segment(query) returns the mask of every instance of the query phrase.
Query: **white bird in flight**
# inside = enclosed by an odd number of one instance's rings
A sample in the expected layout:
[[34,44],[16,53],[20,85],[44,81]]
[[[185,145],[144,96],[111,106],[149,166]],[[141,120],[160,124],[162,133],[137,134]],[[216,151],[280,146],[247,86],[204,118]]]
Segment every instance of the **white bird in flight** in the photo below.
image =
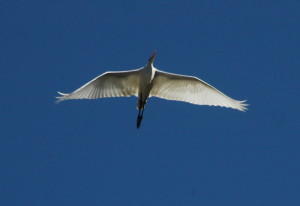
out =
[[128,97],[133,95],[138,97],[137,108],[139,111],[137,119],[137,128],[140,127],[146,102],[148,98],[153,96],[169,100],[181,101],[199,105],[205,105],[226,107],[236,109],[245,112],[247,104],[243,101],[238,101],[231,98],[197,77],[181,75],[166,72],[156,69],[153,65],[156,53],[155,51],[149,59],[147,65],[141,68],[135,70],[111,72],[106,72],[90,81],[70,94],[58,92],[61,96],[57,97],[58,101],[73,99],[93,99],[111,97]]

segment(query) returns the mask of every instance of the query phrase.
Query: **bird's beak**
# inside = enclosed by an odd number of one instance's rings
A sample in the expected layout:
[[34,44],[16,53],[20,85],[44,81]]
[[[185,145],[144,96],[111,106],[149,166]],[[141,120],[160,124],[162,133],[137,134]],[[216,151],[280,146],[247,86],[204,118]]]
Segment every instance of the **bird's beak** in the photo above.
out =
[[154,59],[155,59],[156,51],[154,51],[152,55],[149,59],[149,63],[153,63]]

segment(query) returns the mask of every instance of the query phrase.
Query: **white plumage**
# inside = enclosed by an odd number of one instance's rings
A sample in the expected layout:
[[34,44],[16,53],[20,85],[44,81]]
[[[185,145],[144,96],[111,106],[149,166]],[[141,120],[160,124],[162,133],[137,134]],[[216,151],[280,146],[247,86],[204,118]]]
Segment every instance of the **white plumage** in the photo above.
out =
[[144,106],[148,97],[154,96],[169,100],[182,101],[199,105],[206,105],[226,107],[236,109],[245,112],[247,104],[243,101],[234,100],[207,83],[197,77],[174,74],[161,71],[153,67],[153,63],[156,53],[155,51],[150,58],[146,66],[136,70],[113,72],[107,72],[95,78],[70,94],[66,94],[58,92],[61,96],[57,97],[59,102],[60,101],[71,99],[92,99],[110,97],[124,97],[133,95],[138,97],[138,105],[139,113],[137,123],[137,127],[139,128],[143,116]]

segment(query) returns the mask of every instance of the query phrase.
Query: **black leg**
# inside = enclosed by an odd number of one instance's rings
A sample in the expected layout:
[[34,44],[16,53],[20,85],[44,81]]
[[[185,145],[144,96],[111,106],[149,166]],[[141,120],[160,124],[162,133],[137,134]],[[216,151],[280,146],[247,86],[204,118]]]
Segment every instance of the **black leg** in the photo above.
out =
[[139,111],[137,119],[137,129],[140,128],[141,122],[143,118],[143,111],[145,110],[142,109],[140,110]]
[[138,105],[139,111],[137,119],[137,129],[139,129],[141,124],[142,118],[143,120],[144,107],[146,103],[146,99],[145,101],[142,101],[142,94],[140,94],[139,97],[139,103]]

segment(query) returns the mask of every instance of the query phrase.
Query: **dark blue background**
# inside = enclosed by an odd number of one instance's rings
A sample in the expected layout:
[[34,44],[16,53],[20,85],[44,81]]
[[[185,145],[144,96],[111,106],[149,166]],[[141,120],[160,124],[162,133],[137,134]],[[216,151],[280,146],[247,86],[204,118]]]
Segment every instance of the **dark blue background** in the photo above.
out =
[[[278,0],[226,1],[216,0],[192,1],[26,1],[0,1],[0,87],[1,91],[0,142],[0,205],[169,205],[300,205],[300,199],[300,123],[299,119],[300,19],[300,2],[291,0],[283,1]],[[136,129],[136,98],[114,98],[95,100],[67,101],[55,105],[56,91],[70,92],[105,71],[136,69],[146,64],[147,60],[156,48],[157,52],[155,63],[156,68],[169,72],[196,76],[208,82],[235,99],[242,100],[247,99],[250,106],[247,112],[215,107],[201,106],[152,98],[148,102],[140,131]]]

